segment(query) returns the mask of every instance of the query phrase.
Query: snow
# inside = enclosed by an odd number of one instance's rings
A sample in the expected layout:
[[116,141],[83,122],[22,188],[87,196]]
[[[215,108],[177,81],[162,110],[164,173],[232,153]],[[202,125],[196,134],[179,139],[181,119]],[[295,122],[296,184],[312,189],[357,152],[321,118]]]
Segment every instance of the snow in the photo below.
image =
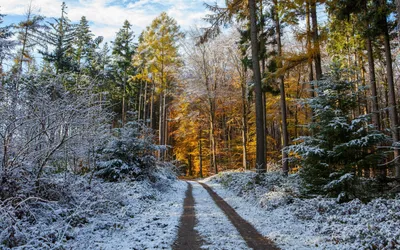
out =
[[[10,216],[4,216],[3,210],[7,209],[13,218],[18,217],[18,209],[5,208],[0,206],[0,233],[0,242],[11,239],[10,234],[19,241],[18,246],[14,249],[169,249],[175,240],[181,215],[183,211],[183,201],[187,187],[185,183],[177,180],[173,177],[161,173],[154,177],[157,181],[142,180],[114,183],[106,182],[99,179],[94,179],[89,190],[88,177],[75,177],[68,189],[72,194],[63,201],[51,202],[44,202],[34,201],[25,203],[24,210],[27,215],[10,227]],[[0,245],[0,249],[9,249],[3,245]]]
[[[88,176],[81,176],[60,174],[58,179],[53,180],[51,189],[61,188],[60,197],[52,202],[33,197],[22,200],[14,200],[12,206],[4,200],[0,205],[0,249],[8,250],[7,243],[13,243],[16,249],[170,249],[176,239],[187,186],[185,182],[179,181],[166,170],[161,170],[156,175],[141,180],[113,183],[94,178],[90,186]],[[253,172],[225,172],[204,180],[212,188],[246,220],[254,226],[260,233],[274,241],[278,246],[285,250],[306,249],[400,249],[400,196],[394,199],[376,199],[366,204],[356,200],[340,204],[333,198],[316,197],[308,199],[301,197],[301,184],[299,176],[291,175],[286,178],[277,172],[270,172],[260,178]],[[190,182],[193,187],[197,223],[195,227],[204,241],[203,249],[250,249],[235,228],[201,185],[195,182]]]
[[341,204],[337,203],[335,199],[319,197],[308,199],[300,198],[300,181],[297,175],[291,175],[287,178],[282,177],[279,173],[269,173],[261,180],[256,180],[256,174],[252,172],[226,172],[203,180],[210,186],[235,209],[241,216],[252,224],[259,232],[273,240],[280,247],[285,250],[298,249],[400,249],[400,230],[398,230],[400,223],[400,197],[393,199],[375,199],[365,205],[358,200]]
[[217,206],[208,193],[201,185],[195,182],[190,182],[193,187],[193,195],[195,199],[195,210],[197,221],[195,228],[199,233],[204,241],[202,248],[211,250],[216,249],[249,249],[247,245],[239,233],[219,207]]

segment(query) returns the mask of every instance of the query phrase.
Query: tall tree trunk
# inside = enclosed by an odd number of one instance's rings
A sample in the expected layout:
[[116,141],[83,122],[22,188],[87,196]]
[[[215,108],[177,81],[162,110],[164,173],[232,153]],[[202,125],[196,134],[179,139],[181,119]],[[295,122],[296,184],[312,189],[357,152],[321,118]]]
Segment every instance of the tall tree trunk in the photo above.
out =
[[[168,145],[168,118],[167,120],[168,114],[167,106],[168,104],[167,100],[168,96],[168,87],[167,89],[164,93],[163,104],[163,145]],[[167,146],[163,152],[163,160],[166,160],[167,152]]]
[[[281,114],[282,136],[282,171],[284,175],[288,175],[289,169],[288,160],[288,155],[285,149],[289,143],[289,139],[287,127],[287,114],[286,99],[284,81],[284,75],[282,74],[279,78],[280,98]],[[282,68],[282,52],[281,33],[281,29],[279,16],[278,9],[278,1],[274,0],[275,10],[274,12],[275,16],[276,36],[278,52],[278,68]]]
[[375,128],[379,130],[381,128],[379,110],[378,102],[377,95],[378,97],[377,91],[375,73],[374,57],[373,56],[372,42],[370,37],[369,36],[366,40],[366,45],[368,57],[369,80],[370,84],[371,91],[372,97],[372,121],[375,127]]
[[244,169],[248,169],[247,162],[247,142],[248,138],[247,129],[248,124],[247,109],[248,106],[247,101],[247,85],[245,77],[245,72],[244,74],[241,78],[242,100],[242,152],[242,164]]
[[199,129],[199,143],[198,141],[199,147],[199,170],[200,178],[203,178],[203,170],[202,153],[202,129]]
[[[315,98],[315,87],[313,82],[314,80],[313,59],[313,52],[311,38],[312,31],[311,33],[310,13],[310,5],[309,0],[307,0],[306,3],[306,23],[307,37],[306,35],[307,42],[306,40],[307,45],[308,61],[309,75],[308,79],[310,84],[311,90],[311,98]],[[311,108],[311,122],[315,122],[313,111]],[[307,112],[305,116],[308,116],[308,110],[304,111]]]
[[192,160],[192,156],[190,153],[188,156],[188,174],[189,176],[193,176],[193,171]]
[[[164,102],[164,92],[160,92],[159,103],[160,101],[159,106],[159,145],[163,145],[164,141],[164,123],[163,125],[164,119],[163,117],[164,113],[164,106],[163,108]],[[159,152],[159,157],[158,157],[162,162],[163,158],[163,151],[162,148]]]
[[318,28],[317,15],[316,4],[317,0],[310,0],[311,17],[312,23],[313,43],[314,44],[313,51],[315,65],[316,75],[316,80],[320,80],[322,77],[322,70],[321,61],[320,46]]
[[215,131],[215,114],[213,110],[211,110],[210,117],[210,138],[211,156],[211,168],[214,170],[215,174],[218,174],[218,168],[216,162],[216,150]]
[[146,126],[147,126],[147,95],[148,83],[146,80],[144,90],[143,107],[143,121]]
[[[388,84],[388,97],[389,105],[388,107],[390,119],[390,124],[392,135],[393,143],[398,143],[399,141],[398,114],[397,116],[396,102],[395,87],[393,74],[392,61],[391,49],[390,44],[390,39],[386,17],[381,19],[381,26],[383,33],[386,64],[386,69]],[[395,174],[396,178],[400,178],[400,169],[399,160],[400,154],[398,147],[394,149],[395,169]],[[386,3],[384,0],[380,0],[379,4],[385,7]]]
[[143,95],[143,83],[141,80],[140,84],[139,95],[138,101],[137,118],[139,122],[142,117],[143,120],[143,116],[141,115],[142,111],[142,99],[144,98]]
[[153,118],[154,120],[154,104],[155,86],[154,79],[152,79],[152,86],[151,95],[150,112],[150,129],[151,127],[154,131],[155,129],[155,124]]
[[259,173],[266,171],[266,165],[265,144],[266,140],[265,135],[264,111],[262,87],[261,82],[261,75],[259,63],[258,41],[257,20],[257,9],[255,0],[248,0],[250,16],[251,32],[251,39],[252,61],[253,71],[255,83],[255,92],[256,102],[255,106],[256,112],[256,168]]

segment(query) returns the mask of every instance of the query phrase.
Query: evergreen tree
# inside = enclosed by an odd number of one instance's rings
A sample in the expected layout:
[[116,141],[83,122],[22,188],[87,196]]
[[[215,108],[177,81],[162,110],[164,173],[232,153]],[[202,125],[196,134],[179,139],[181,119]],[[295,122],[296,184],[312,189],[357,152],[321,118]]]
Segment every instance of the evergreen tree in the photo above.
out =
[[136,45],[133,41],[134,37],[133,33],[131,30],[131,24],[126,20],[124,23],[122,28],[118,31],[114,43],[113,41],[112,56],[112,75],[115,81],[116,87],[117,92],[114,92],[114,98],[121,102],[121,108],[119,113],[121,113],[121,120],[122,124],[126,124],[126,113],[128,104],[127,101],[127,94],[132,92],[132,86],[129,85],[128,81],[135,73],[135,68],[132,63],[133,56],[135,53]]
[[75,47],[74,59],[80,70],[81,68],[87,59],[92,48],[93,39],[92,39],[94,35],[92,33],[89,27],[89,24],[85,16],[82,16],[80,22],[76,28],[75,34],[75,38],[73,43]]
[[[15,47],[16,43],[9,38],[11,38],[13,34],[11,30],[11,26],[3,26],[5,27],[0,27],[0,75],[4,74],[3,73],[3,60],[11,56],[10,51]],[[5,15],[4,15],[0,13],[0,26],[3,22],[3,19]]]
[[18,72],[22,74],[23,68],[23,63],[26,62],[29,64],[32,62],[33,58],[32,53],[35,46],[39,44],[38,33],[49,28],[43,23],[45,17],[40,15],[35,15],[30,4],[26,13],[26,19],[18,23],[15,27],[17,31],[18,35],[18,39],[21,45],[21,48],[16,57],[16,64]]
[[[54,23],[49,23],[50,29],[46,32],[41,32],[42,44],[45,50],[39,50],[39,53],[43,55],[43,59],[48,62],[53,63],[57,73],[62,73],[70,71],[77,71],[77,66],[73,59],[73,42],[75,38],[76,31],[76,26],[72,24],[70,20],[68,19],[66,11],[67,7],[64,1],[61,7],[61,17],[57,19],[54,19]],[[54,47],[54,50],[50,52],[48,47]]]
[[312,135],[295,139],[300,143],[288,147],[288,151],[297,154],[300,158],[300,164],[301,168],[300,173],[304,180],[306,190],[312,193],[318,193],[323,194],[328,192],[332,195],[344,194],[349,195],[349,193],[341,193],[345,191],[351,191],[350,188],[355,182],[357,174],[363,170],[369,168],[376,168],[383,156],[383,152],[377,148],[377,145],[388,140],[387,136],[375,129],[374,125],[370,123],[370,115],[362,115],[358,117],[352,117],[353,113],[353,109],[357,107],[358,92],[353,91],[355,82],[349,82],[340,74],[342,74],[338,67],[334,67],[329,78],[317,82],[318,86],[316,97],[310,98],[307,102],[314,112],[314,121],[308,125]]

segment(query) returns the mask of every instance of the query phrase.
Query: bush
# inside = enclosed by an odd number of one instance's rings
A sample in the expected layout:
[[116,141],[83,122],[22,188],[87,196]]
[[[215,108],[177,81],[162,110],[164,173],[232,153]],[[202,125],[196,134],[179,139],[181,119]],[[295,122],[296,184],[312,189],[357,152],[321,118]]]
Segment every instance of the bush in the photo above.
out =
[[147,173],[153,169],[156,165],[156,159],[153,154],[160,147],[153,143],[153,138],[150,129],[138,122],[129,122],[124,127],[114,129],[110,137],[103,147],[98,148],[97,152],[98,154],[97,169],[96,174],[97,176],[109,181],[117,181],[126,178],[134,178]]

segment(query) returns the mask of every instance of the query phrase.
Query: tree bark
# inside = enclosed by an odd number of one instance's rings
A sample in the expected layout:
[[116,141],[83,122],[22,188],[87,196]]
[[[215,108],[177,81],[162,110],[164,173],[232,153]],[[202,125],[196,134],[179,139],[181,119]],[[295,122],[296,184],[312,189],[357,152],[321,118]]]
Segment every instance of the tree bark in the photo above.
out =
[[263,119],[263,107],[261,81],[261,76],[259,63],[258,50],[258,36],[257,27],[256,4],[256,0],[248,0],[250,14],[251,34],[251,41],[252,59],[253,69],[255,84],[256,108],[256,166],[257,172],[264,172],[266,169],[265,142],[265,127]]
[[[287,125],[287,113],[286,100],[284,80],[284,75],[282,74],[279,78],[280,97],[281,115],[282,137],[282,150],[281,148],[282,156],[282,170],[283,174],[287,176],[289,171],[288,159],[288,155],[285,149],[289,143],[289,139]],[[274,12],[275,16],[276,35],[278,54],[278,68],[282,68],[282,52],[281,33],[281,29],[279,16],[278,9],[278,1],[274,0],[275,10]]]
[[[390,39],[386,17],[381,20],[382,25],[381,27],[383,32],[386,66],[388,85],[388,97],[389,105],[388,107],[390,120],[390,124],[392,135],[393,143],[398,143],[399,139],[398,118],[396,106],[396,100],[394,79],[393,74],[392,59],[390,43]],[[395,177],[400,178],[399,153],[400,153],[398,147],[394,149]],[[380,4],[383,6],[387,3],[383,0],[380,0]]]
[[377,91],[375,73],[374,57],[373,56],[372,42],[370,37],[369,36],[366,40],[366,45],[368,57],[369,78],[370,85],[372,97],[371,99],[372,101],[372,121],[375,128],[379,130],[381,128],[379,110],[378,102],[377,97]]
[[320,46],[319,39],[318,26],[317,17],[316,4],[317,0],[310,0],[311,14],[312,25],[313,41],[314,46],[313,51],[315,66],[316,76],[316,80],[320,80],[322,77],[322,70],[321,61]]
[[203,178],[203,170],[202,153],[202,131],[200,128],[199,133],[199,170],[200,178]]
[[248,123],[247,110],[248,105],[247,104],[247,85],[245,75],[241,77],[242,100],[242,155],[243,153],[242,160],[242,164],[244,169],[248,169],[247,162],[247,139],[248,141],[247,127]]

